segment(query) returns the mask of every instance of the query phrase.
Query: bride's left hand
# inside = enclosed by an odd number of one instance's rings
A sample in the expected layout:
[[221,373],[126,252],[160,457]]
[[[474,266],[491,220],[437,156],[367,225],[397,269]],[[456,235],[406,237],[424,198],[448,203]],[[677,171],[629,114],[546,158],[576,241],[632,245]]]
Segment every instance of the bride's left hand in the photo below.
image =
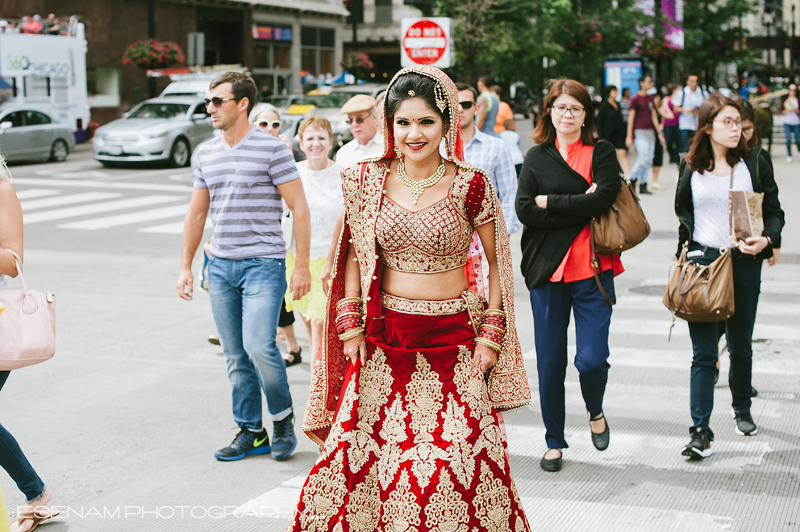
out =
[[497,363],[497,353],[492,349],[487,346],[481,344],[477,344],[474,352],[472,376],[480,374],[484,374],[493,368]]

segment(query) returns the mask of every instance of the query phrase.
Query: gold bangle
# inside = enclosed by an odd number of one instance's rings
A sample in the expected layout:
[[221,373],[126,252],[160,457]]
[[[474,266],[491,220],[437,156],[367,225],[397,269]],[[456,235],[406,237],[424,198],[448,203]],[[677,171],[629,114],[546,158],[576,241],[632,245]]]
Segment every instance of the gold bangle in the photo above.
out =
[[356,337],[364,332],[364,327],[357,327],[349,330],[339,335],[339,339],[343,341]]
[[362,317],[362,313],[357,311],[350,311],[352,312],[347,312],[337,316],[335,321],[338,321],[343,318],[349,316],[357,316]]
[[483,314],[486,315],[492,315],[499,316],[505,318],[507,317],[507,313],[503,310],[499,309],[486,309]]
[[337,303],[337,308],[347,303],[357,303],[361,304],[363,302],[361,298],[355,297],[351,297],[353,298],[344,298],[340,300]]
[[506,330],[499,327],[488,324],[482,324],[481,323],[480,328],[487,328],[495,330],[503,336],[505,336],[507,332]]
[[502,351],[502,346],[495,342],[482,337],[477,337],[475,341],[477,345],[480,344],[488,347],[498,352]]

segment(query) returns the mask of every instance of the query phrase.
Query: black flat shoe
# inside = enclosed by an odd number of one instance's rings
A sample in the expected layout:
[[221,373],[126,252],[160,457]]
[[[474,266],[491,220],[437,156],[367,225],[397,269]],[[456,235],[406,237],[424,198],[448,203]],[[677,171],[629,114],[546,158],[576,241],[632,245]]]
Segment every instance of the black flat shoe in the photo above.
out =
[[217,346],[221,345],[220,342],[219,337],[215,335],[212,335],[208,337],[208,342],[212,344],[213,345],[217,345]]
[[[604,451],[608,448],[610,440],[610,435],[609,426],[607,420],[605,420],[605,428],[603,432],[598,434],[591,431],[591,424],[590,429],[592,442],[596,449],[600,451]],[[591,421],[597,421],[601,419],[605,419],[603,414],[601,413],[600,417],[596,419],[592,419]]]
[[563,453],[559,452],[559,457],[554,459],[547,459],[544,457],[541,459],[540,464],[541,468],[545,471],[552,472],[556,472],[562,470],[562,461]]
[[287,368],[298,364],[302,362],[301,352],[302,348],[298,347],[298,350],[294,352],[290,352],[286,353],[293,358],[291,360],[284,358],[285,365]]

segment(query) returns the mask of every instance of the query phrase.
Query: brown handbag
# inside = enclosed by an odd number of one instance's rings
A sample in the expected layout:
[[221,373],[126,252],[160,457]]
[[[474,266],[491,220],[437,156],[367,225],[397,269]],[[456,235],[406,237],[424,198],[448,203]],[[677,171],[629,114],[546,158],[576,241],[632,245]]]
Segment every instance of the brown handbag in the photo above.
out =
[[[673,270],[662,302],[673,314],[673,327],[677,316],[689,322],[701,323],[722,321],[731,317],[735,310],[734,299],[733,268],[730,248],[720,249],[721,255],[709,265],[699,265],[687,259],[688,242],[682,250],[678,263]],[[731,190],[733,186],[733,169],[731,175]]]
[[591,224],[592,236],[596,252],[604,254],[619,254],[634,247],[646,239],[651,230],[640,203],[639,199],[634,190],[634,185],[625,179],[621,173],[622,186],[614,203],[609,211],[598,216],[592,217]]

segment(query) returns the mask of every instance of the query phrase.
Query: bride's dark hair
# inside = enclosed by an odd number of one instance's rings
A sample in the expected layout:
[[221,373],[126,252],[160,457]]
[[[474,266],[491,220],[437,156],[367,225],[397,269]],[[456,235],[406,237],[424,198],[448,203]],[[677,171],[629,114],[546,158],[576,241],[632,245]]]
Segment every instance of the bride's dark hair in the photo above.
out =
[[[437,113],[442,119],[446,127],[448,122],[447,107],[440,111],[436,104],[435,87],[438,82],[430,77],[411,72],[399,76],[394,84],[390,87],[386,96],[386,116],[393,118],[401,103],[406,100],[415,97],[422,98],[426,105]],[[413,90],[414,97],[408,93]]]

